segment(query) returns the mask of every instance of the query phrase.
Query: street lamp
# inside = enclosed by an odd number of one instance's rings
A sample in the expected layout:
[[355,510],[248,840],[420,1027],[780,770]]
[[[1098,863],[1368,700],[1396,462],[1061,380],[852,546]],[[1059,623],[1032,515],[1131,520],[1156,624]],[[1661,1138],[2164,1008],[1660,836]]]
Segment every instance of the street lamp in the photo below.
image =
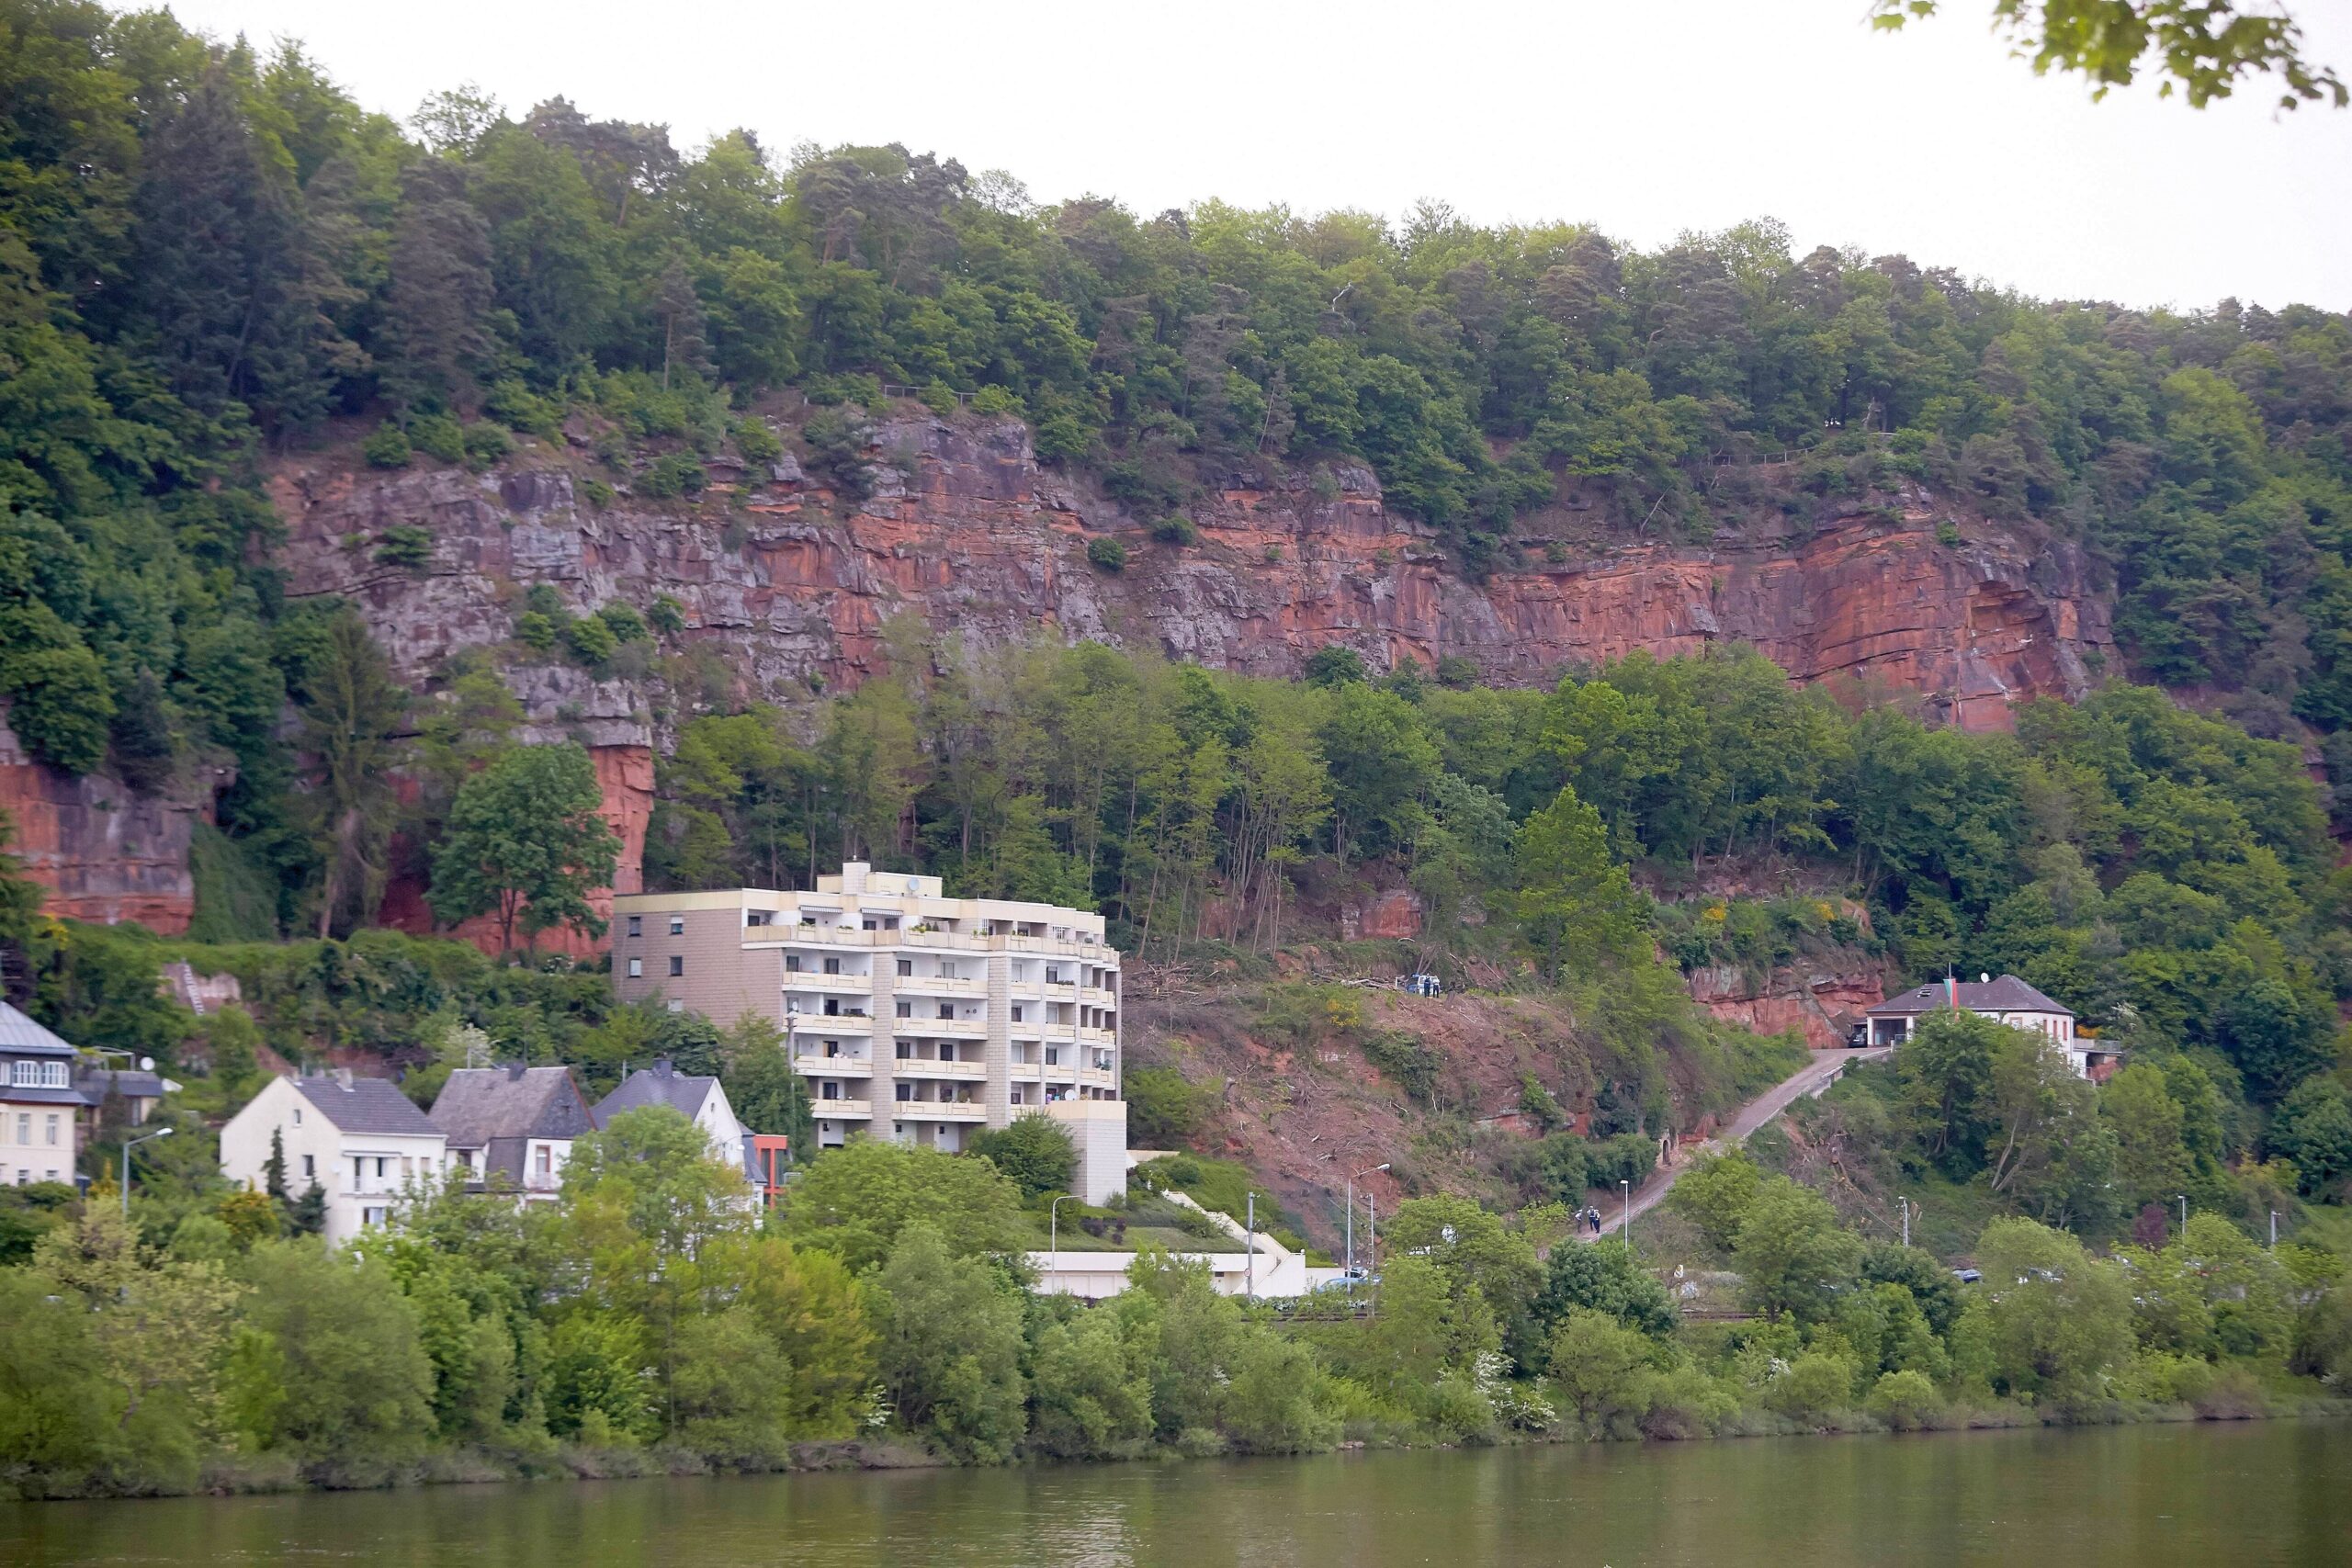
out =
[[1347,1205],[1345,1233],[1345,1274],[1352,1291],[1355,1275],[1353,1254],[1353,1216],[1352,1183],[1359,1178],[1391,1168],[1387,1161],[1352,1173],[1347,1178],[1346,1195]]
[[2188,1201],[2185,1193],[2176,1195],[2180,1206],[2180,1222],[2184,1231],[2188,1215]]
[[140,1145],[170,1136],[175,1129],[165,1127],[156,1133],[126,1141],[122,1150],[122,1173],[121,1194],[122,1214],[128,1219],[131,1150]]
[[1058,1205],[1061,1201],[1073,1200],[1074,1195],[1066,1193],[1055,1197],[1049,1206],[1049,1269],[1058,1275],[1057,1247],[1057,1214]]
[[1624,1215],[1623,1226],[1624,1245],[1629,1253],[1632,1249],[1631,1241],[1631,1223],[1632,1219],[1631,1198],[1631,1184],[1629,1179],[1621,1179],[1621,1187],[1623,1190],[1624,1200]]

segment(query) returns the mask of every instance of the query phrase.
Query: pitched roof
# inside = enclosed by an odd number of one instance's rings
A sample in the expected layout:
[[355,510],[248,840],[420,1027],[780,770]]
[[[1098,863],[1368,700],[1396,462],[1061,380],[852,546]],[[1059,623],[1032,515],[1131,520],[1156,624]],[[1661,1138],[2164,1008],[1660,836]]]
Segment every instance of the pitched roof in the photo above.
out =
[[662,1058],[651,1067],[636,1071],[594,1107],[596,1123],[601,1126],[621,1112],[655,1105],[667,1105],[691,1119],[697,1115],[718,1080],[712,1077],[677,1074],[671,1061]]
[[430,1119],[447,1134],[453,1147],[482,1148],[497,1138],[569,1139],[594,1130],[594,1117],[566,1066],[528,1067],[516,1066],[454,1070],[434,1103]]
[[5,1001],[0,1001],[0,1048],[21,1055],[74,1055],[76,1048],[51,1031]]
[[[2075,1016],[2071,1010],[2013,975],[2004,974],[1987,982],[1959,982],[1956,987],[1959,1007],[1964,1010],[1981,1012],[2034,1011]],[[1914,988],[1865,1010],[1869,1016],[1909,1016],[1932,1011],[1950,1005],[1946,983],[1935,982]]]
[[292,1079],[295,1089],[345,1133],[415,1136],[438,1136],[443,1130],[390,1080],[338,1075]]

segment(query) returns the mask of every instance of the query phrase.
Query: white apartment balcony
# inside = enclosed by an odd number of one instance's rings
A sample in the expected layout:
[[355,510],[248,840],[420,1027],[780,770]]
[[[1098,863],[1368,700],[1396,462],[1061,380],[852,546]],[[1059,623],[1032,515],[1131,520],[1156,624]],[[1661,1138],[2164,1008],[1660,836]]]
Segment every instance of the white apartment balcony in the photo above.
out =
[[978,1041],[986,1039],[988,1025],[985,1018],[948,1019],[913,1017],[891,1020],[893,1034],[900,1038],[934,1038]]
[[1115,1089],[1118,1086],[1117,1074],[1113,1070],[1089,1068],[1080,1069],[1080,1082],[1087,1087]]
[[871,1101],[865,1099],[841,1099],[828,1100],[819,1099],[811,1101],[811,1114],[815,1120],[851,1120],[870,1119],[872,1114]]
[[813,1077],[865,1078],[872,1077],[873,1064],[868,1057],[842,1055],[828,1056],[813,1054],[799,1054],[792,1058],[793,1070],[801,1077]]
[[893,1061],[891,1070],[898,1078],[925,1078],[983,1081],[987,1075],[987,1064],[978,1061],[945,1061],[917,1058],[898,1058]]
[[894,1100],[888,1105],[889,1114],[895,1119],[952,1122],[981,1122],[987,1119],[987,1107],[979,1102],[951,1102],[908,1100]]
[[1081,1026],[1077,1032],[1078,1037],[1085,1044],[1107,1047],[1116,1045],[1116,1031]]
[[866,1037],[872,1033],[874,1021],[868,1015],[849,1013],[825,1014],[820,1012],[787,1010],[785,1016],[785,1026],[797,1041],[805,1042],[811,1037]]
[[948,977],[918,975],[896,976],[892,985],[897,995],[925,995],[949,997],[984,998],[987,994],[988,983],[985,978],[970,976]]
[[898,933],[827,925],[777,925],[746,928],[744,948],[814,946],[843,948],[868,948],[876,945],[876,939],[895,940]]
[[786,972],[782,977],[782,988],[786,991],[807,991],[820,993],[870,995],[873,988],[873,979],[869,974],[825,974],[804,971]]
[[1080,987],[1078,998],[1085,1005],[1106,1008],[1115,1008],[1118,1004],[1115,994],[1111,990],[1096,987]]

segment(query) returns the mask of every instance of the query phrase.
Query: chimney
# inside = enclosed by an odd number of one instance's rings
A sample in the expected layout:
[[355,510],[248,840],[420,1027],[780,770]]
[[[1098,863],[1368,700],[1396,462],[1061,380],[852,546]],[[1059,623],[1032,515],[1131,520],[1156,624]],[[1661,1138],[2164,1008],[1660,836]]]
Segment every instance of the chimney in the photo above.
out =
[[845,894],[854,894],[863,892],[871,868],[870,863],[859,861],[843,863],[842,873],[842,891]]
[[674,1074],[673,1063],[669,1057],[658,1057],[651,1069],[657,1077],[666,1079],[671,1078]]
[[526,1066],[523,1062],[517,1061],[508,1065],[507,1071],[511,1082],[520,1080],[526,1069]]
[[353,1072],[348,1066],[339,1066],[333,1069],[333,1076],[341,1088],[347,1092],[353,1089]]

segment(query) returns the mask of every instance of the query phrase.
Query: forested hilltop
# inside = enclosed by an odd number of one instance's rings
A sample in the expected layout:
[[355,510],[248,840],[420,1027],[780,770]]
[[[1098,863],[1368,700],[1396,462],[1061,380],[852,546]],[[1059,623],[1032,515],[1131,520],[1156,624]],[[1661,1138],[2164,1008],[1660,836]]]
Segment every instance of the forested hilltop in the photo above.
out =
[[[363,110],[293,43],[266,52],[71,0],[0,0],[0,692],[24,757],[0,768],[100,822],[179,809],[196,891],[186,935],[42,917],[42,891],[0,861],[0,987],[80,1046],[152,1056],[180,1084],[133,1157],[121,1100],[102,1107],[81,1171],[97,1185],[0,1188],[0,1483],[48,1494],[781,1465],[879,1452],[953,1461],[2251,1414],[2326,1405],[2352,1373],[2352,318],[2297,306],[2176,312],[2030,299],[1895,256],[1812,251],[1763,221],[1644,253],[1581,226],[1480,228],[1428,205],[1408,218],[1035,202],[1011,178],[897,147],[768,150],[741,131],[683,153],[662,129],[439,94],[405,124]],[[2086,560],[2117,632],[1981,734],[1886,681],[1809,684],[1712,632],[1504,689],[1475,661],[1308,643],[1275,680],[1082,637],[1023,603],[994,638],[905,615],[865,628],[854,678],[751,673],[672,596],[594,596],[556,577],[537,498],[558,494],[573,536],[627,526],[734,558],[734,590],[810,540],[864,526],[923,468],[883,436],[916,426],[1113,507],[1137,551],[1208,553],[1193,518],[1273,491],[1412,522],[1355,541],[1374,564],[1400,538],[1467,584],[1546,560],[1710,543],[1754,522],[1908,529],[1925,552],[1977,547]],[[968,1157],[871,1142],[812,1159],[783,1207],[760,1216],[679,1122],[649,1111],[583,1142],[559,1201],[523,1211],[433,1193],[383,1246],[327,1254],[313,1198],[225,1188],[214,1131],[277,1069],[335,1064],[393,1077],[421,1103],[480,1054],[568,1066],[593,1094],[656,1055],[719,1077],[748,1125],[806,1136],[811,1107],[773,1025],[615,1003],[597,911],[639,840],[648,886],[805,886],[848,858],[941,875],[950,891],[1099,908],[1128,961],[1123,1021],[1133,1143],[1174,1150],[1114,1207],[1052,1209],[1069,1169],[1033,1121]],[[1979,970],[2022,976],[2128,1064],[2095,1085],[2017,1031],[1951,1018],[1732,1156],[1702,1156],[1632,1247],[1576,1245],[1570,1218],[1799,1066],[1821,979],[1845,1000]],[[1156,1258],[1104,1309],[1029,1294],[1024,1250],[1183,1231],[1161,1187],[1323,1245],[1341,1229],[1340,1149],[1379,1162],[1384,1269],[1369,1315],[1246,1307]],[[1115,532],[1077,521],[1044,570],[1157,585]],[[475,620],[423,656],[372,610],[399,592]],[[285,511],[311,487],[351,498],[349,532],[297,539]],[[434,573],[484,536],[503,542],[465,603]],[[239,1002],[197,1014],[156,980],[234,977]],[[645,774],[630,834],[610,829],[618,766]],[[873,556],[948,578],[904,533]],[[1446,996],[1400,996],[1400,973],[1441,975]]]

